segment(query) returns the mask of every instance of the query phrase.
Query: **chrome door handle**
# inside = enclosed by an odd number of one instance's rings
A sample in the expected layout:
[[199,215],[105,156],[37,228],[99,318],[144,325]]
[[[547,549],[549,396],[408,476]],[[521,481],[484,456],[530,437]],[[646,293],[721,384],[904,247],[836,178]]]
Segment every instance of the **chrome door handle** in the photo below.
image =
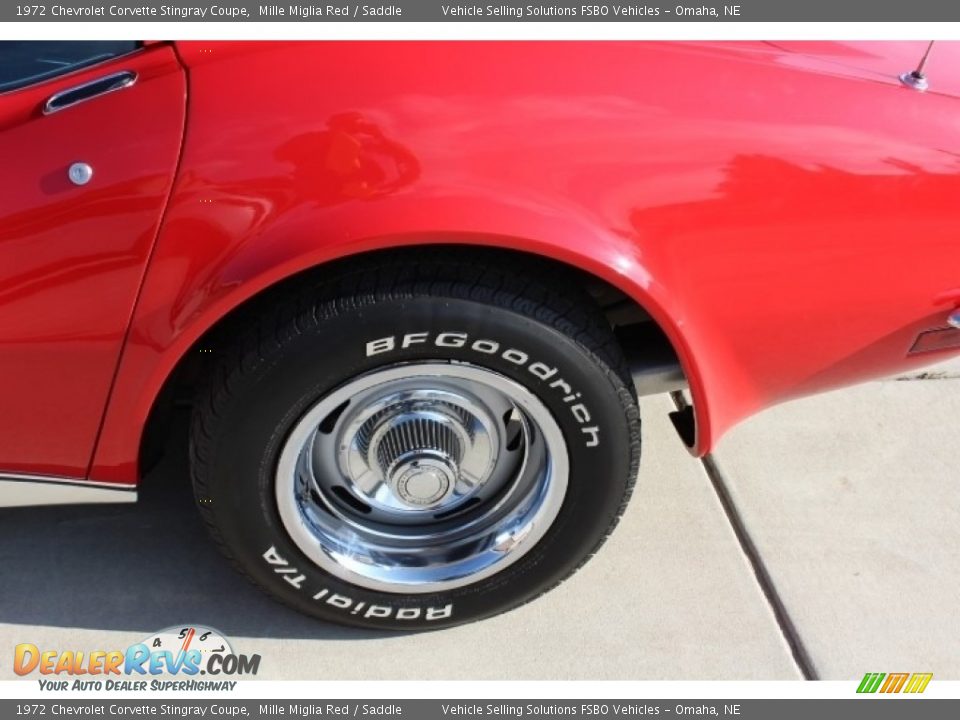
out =
[[137,74],[132,71],[121,71],[56,93],[48,98],[43,109],[43,114],[47,115],[59,111],[90,99],[132,86],[137,81]]

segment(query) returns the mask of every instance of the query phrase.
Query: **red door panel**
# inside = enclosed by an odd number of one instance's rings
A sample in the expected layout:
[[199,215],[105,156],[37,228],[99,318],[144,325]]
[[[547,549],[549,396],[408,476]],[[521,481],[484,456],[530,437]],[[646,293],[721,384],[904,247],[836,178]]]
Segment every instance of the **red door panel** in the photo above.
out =
[[[0,473],[26,472],[69,477],[85,477],[140,282],[175,172],[183,130],[185,106],[185,79],[172,47],[153,46],[90,68],[0,96],[0,308]],[[138,77],[133,85],[48,114],[42,109],[50,95],[120,71],[133,71]],[[89,183],[78,187],[68,179],[68,167],[79,160],[92,166],[94,174]]]

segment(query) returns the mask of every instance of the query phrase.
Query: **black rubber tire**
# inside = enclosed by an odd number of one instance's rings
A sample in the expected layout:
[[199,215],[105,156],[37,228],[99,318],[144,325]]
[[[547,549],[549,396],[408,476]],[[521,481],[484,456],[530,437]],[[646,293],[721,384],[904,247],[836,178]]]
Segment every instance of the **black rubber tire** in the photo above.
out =
[[[490,256],[424,251],[422,260],[380,258],[341,269],[336,278],[291,294],[251,322],[244,337],[221,355],[194,407],[190,446],[193,480],[198,506],[217,544],[244,574],[274,597],[307,614],[336,623],[382,629],[414,630],[435,629],[488,617],[526,603],[564,580],[597,551],[622,514],[637,474],[640,450],[640,417],[623,358],[613,333],[593,303],[564,273],[521,262],[491,262]],[[568,490],[558,517],[541,541],[517,562],[485,580],[449,591],[429,594],[389,594],[351,585],[325,572],[303,555],[284,530],[274,500],[274,471],[284,439],[301,416],[323,396],[356,375],[387,364],[428,359],[465,361],[490,368],[523,384],[543,401],[560,425],[568,447],[570,470]],[[598,433],[587,433],[558,389],[505,358],[462,348],[439,348],[427,342],[367,356],[368,341],[415,332],[435,333],[452,330],[495,340],[552,366],[578,393]],[[364,617],[370,606],[392,609],[388,617]]]

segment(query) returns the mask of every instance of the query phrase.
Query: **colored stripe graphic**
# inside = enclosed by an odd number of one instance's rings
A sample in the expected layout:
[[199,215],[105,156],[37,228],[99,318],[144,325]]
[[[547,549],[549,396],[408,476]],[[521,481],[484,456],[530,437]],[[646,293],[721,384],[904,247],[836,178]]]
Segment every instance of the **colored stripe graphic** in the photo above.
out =
[[933,676],[933,673],[914,673],[904,690],[905,693],[923,693]]
[[908,673],[892,673],[888,675],[886,680],[880,689],[880,693],[899,693],[910,674]]
[[933,677],[933,673],[892,673],[888,675],[883,673],[866,673],[858,687],[856,692],[868,694],[877,692],[889,694],[904,693],[922,694]]
[[866,673],[857,690],[857,693],[872,693],[876,692],[885,676],[885,673]]

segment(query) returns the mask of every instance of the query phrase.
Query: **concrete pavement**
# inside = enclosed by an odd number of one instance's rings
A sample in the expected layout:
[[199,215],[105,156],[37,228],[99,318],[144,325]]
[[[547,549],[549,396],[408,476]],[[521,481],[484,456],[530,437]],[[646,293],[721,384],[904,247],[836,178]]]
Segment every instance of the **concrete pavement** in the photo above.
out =
[[874,383],[793,402],[768,411],[733,430],[716,451],[715,460],[741,518],[765,564],[818,676],[827,679],[856,679],[872,668],[882,671],[928,671],[943,679],[960,679],[960,613],[960,362],[953,362],[898,380]]

